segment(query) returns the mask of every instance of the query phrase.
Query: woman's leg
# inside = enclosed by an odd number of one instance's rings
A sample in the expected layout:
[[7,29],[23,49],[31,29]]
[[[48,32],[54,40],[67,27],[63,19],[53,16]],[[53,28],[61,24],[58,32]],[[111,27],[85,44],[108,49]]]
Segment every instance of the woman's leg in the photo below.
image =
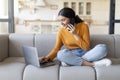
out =
[[69,65],[74,65],[78,66],[82,65],[83,59],[80,57],[72,53],[72,51],[65,49],[64,50],[60,50],[58,53],[57,58],[59,61],[64,62]]
[[97,45],[92,49],[90,51],[86,52],[86,54],[82,56],[83,59],[89,61],[96,61],[100,59],[101,59],[107,55],[107,51],[106,46],[105,44],[99,44]]
[[[97,45],[95,48],[94,48],[86,53],[86,54],[81,57],[77,56],[70,51],[66,49],[62,50],[59,51],[57,57],[57,58],[59,61],[67,63],[69,65],[71,65],[82,66],[80,65],[85,66],[107,66],[111,64],[111,61],[107,59],[100,60],[98,59],[100,59],[106,56],[107,52],[106,51],[106,45],[102,44]],[[92,62],[90,61],[95,61],[97,62]],[[97,60],[98,60],[100,61],[96,61]]]
[[[86,53],[86,54],[81,57],[85,60],[83,60],[83,64],[82,65],[88,66],[86,65],[91,66],[108,66],[112,64],[111,60],[106,58],[102,59],[104,57],[107,55],[107,51],[106,46],[105,44],[98,44],[100,45],[96,45],[95,48],[94,48]],[[90,62],[91,60],[92,62],[93,63]],[[100,61],[100,59],[101,59],[101,60]]]

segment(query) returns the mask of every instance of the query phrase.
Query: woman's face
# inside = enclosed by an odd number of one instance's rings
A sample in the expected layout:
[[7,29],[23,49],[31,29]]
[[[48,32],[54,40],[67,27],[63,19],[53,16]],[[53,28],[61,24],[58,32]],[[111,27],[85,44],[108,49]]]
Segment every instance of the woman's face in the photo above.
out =
[[65,28],[67,28],[68,23],[69,25],[70,19],[68,18],[63,16],[59,16],[59,21],[60,19],[61,25]]

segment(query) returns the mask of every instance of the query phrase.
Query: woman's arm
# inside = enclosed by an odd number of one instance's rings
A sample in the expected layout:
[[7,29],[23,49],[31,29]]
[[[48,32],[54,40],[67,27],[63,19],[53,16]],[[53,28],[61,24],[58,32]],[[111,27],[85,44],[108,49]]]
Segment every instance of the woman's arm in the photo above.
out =
[[54,47],[50,53],[46,56],[41,57],[39,61],[41,62],[39,63],[44,63],[53,61],[53,60],[56,56],[58,51],[59,51],[63,44],[61,38],[61,34],[59,30],[57,37],[56,38],[56,43]]
[[56,38],[56,43],[54,47],[50,53],[45,57],[50,58],[50,60],[52,60],[56,57],[57,53],[61,48],[63,45],[61,33],[61,29],[58,33],[57,37]]
[[74,37],[76,40],[76,44],[81,48],[86,51],[87,50],[89,49],[90,45],[90,37],[88,25],[83,22],[79,24],[77,24],[74,26],[70,24],[68,25],[68,29],[70,33],[72,33]]
[[83,24],[79,27],[81,27],[79,33],[74,35],[76,39],[77,45],[82,48],[82,49],[86,51],[87,50],[89,49],[90,45],[90,37],[88,25],[84,23],[81,23]]

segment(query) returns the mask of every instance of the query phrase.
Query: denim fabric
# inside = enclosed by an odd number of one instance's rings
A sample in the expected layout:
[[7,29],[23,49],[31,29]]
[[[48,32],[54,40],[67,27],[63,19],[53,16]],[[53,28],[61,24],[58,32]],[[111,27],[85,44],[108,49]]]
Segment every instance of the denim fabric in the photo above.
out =
[[86,53],[83,49],[79,48],[78,49],[70,50],[71,52],[72,53],[80,57],[81,57]]
[[85,55],[82,56],[83,59],[89,61],[95,61],[100,59],[106,56],[107,55],[107,51],[106,46],[105,44],[99,44],[97,45],[92,49],[86,52]]
[[58,52],[57,59],[62,62],[64,62],[69,65],[81,65],[82,61],[83,61],[82,58],[73,53],[71,52],[73,51],[66,49],[62,49],[64,50],[61,50]]
[[107,54],[106,45],[104,44],[99,44],[97,45],[92,49],[86,52],[80,48],[72,50],[64,49],[59,51],[57,55],[57,59],[62,62],[64,62],[69,65],[74,65],[78,66],[82,65],[83,60],[90,61],[95,61],[100,59],[106,56]]

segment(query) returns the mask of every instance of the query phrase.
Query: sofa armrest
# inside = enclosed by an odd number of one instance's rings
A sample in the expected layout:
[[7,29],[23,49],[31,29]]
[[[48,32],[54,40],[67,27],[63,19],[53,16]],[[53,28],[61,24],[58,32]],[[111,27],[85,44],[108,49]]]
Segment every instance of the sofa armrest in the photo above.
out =
[[0,61],[4,60],[7,56],[8,58],[8,43],[9,35],[7,34],[0,34]]

